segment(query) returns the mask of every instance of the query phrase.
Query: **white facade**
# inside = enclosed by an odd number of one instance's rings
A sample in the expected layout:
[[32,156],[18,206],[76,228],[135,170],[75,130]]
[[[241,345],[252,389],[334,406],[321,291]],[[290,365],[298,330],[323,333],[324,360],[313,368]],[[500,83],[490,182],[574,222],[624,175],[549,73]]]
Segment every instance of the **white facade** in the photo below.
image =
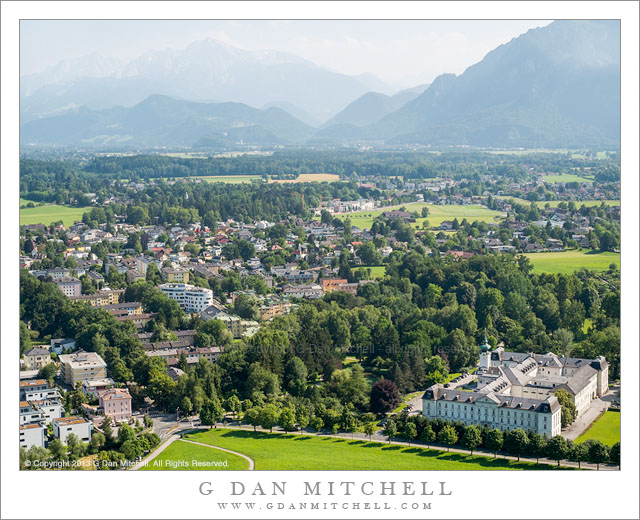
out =
[[291,285],[285,285],[283,289],[283,294],[286,296],[292,296],[298,298],[307,298],[311,299],[322,298],[323,294],[323,290],[321,286],[313,284],[315,285],[299,285],[295,286]]
[[528,431],[533,431],[549,438],[559,434],[561,430],[561,407],[555,396],[551,396],[543,401],[509,396],[493,392],[485,393],[443,389],[442,385],[435,385],[428,389],[423,397],[423,415],[432,419],[440,419],[452,421],[460,421],[468,424],[487,425],[491,428],[496,428],[504,431],[519,428]]
[[19,435],[19,446],[28,449],[32,446],[45,447],[45,427],[41,424],[36,423],[36,424],[21,425]]
[[46,425],[51,424],[53,420],[63,417],[65,412],[60,399],[43,399],[45,400],[34,401],[30,401],[29,404],[40,413],[42,419]]
[[62,354],[64,350],[73,351],[76,345],[75,340],[71,338],[61,338],[57,339],[52,339],[50,344],[50,348],[51,352],[58,354]]
[[69,435],[73,433],[77,436],[80,441],[85,442],[89,442],[91,438],[93,426],[92,423],[80,417],[75,416],[53,419],[53,432],[55,437],[65,444]]
[[213,294],[212,290],[194,286],[189,284],[179,283],[167,283],[158,286],[168,297],[174,300],[187,312],[200,312],[213,304]]

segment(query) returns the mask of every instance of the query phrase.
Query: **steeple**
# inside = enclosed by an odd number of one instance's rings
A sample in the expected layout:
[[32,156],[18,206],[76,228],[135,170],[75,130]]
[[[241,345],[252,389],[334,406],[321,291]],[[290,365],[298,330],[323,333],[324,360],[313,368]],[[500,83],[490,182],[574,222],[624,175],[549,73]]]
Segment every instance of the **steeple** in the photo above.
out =
[[479,348],[480,348],[481,352],[486,352],[490,350],[491,350],[491,346],[488,343],[486,329],[485,327],[484,336],[484,340],[483,344],[481,344]]

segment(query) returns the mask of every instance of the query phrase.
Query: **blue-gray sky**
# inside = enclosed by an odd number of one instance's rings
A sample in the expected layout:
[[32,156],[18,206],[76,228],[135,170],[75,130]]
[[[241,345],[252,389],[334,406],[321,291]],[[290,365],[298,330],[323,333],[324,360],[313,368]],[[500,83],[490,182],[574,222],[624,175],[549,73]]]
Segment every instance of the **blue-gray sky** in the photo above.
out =
[[182,49],[194,41],[210,37],[247,50],[263,50],[270,49],[291,52],[331,70],[352,75],[370,72],[395,86],[409,86],[431,81],[441,73],[461,73],[467,67],[481,60],[489,51],[534,27],[547,25],[549,21],[538,20],[438,21],[345,21],[274,21],[166,20],[150,21],[130,20],[64,20],[30,21],[21,21],[21,75],[39,72],[61,61],[93,53],[128,61],[149,50],[167,48]]

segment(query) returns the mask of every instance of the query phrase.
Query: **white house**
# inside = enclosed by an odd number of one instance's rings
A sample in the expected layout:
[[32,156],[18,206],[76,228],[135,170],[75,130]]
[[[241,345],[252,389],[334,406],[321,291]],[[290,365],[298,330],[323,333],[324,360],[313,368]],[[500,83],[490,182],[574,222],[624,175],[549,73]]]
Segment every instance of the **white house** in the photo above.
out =
[[19,446],[28,449],[32,446],[45,447],[45,425],[38,423],[31,424],[20,425],[19,438]]
[[50,351],[57,354],[61,354],[65,351],[71,351],[75,350],[76,346],[75,340],[71,338],[59,338],[55,339],[52,339],[50,345]]
[[76,435],[81,442],[89,442],[91,438],[93,427],[92,423],[79,416],[69,416],[52,420],[54,437],[66,444],[67,438],[72,433]]

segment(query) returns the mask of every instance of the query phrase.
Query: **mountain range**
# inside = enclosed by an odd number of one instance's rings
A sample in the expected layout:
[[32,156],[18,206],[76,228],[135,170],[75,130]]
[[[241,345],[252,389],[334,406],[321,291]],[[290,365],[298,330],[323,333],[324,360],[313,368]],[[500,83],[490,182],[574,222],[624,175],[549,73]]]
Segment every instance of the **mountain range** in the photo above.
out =
[[41,73],[21,77],[21,115],[24,121],[48,115],[55,115],[66,109],[85,106],[91,109],[101,109],[116,106],[131,107],[154,94],[201,102],[236,102],[258,107],[277,101],[285,101],[312,115],[317,120],[324,121],[358,97],[373,89],[390,92],[394,89],[371,74],[351,76],[329,71],[293,54],[276,51],[248,51],[211,39],[193,42],[183,50],[168,49],[148,52],[128,63],[95,55],[59,63]]
[[[209,40],[193,44],[184,51],[163,51],[146,55],[126,65],[106,60],[100,68],[91,60],[84,60],[94,76],[45,85],[45,78],[31,77],[21,85],[21,143],[105,145],[118,143],[134,146],[233,146],[237,143],[262,145],[341,144],[371,141],[397,145],[411,145],[552,148],[585,147],[619,148],[620,136],[620,26],[618,21],[557,21],[545,27],[533,29],[488,53],[484,59],[466,69],[461,75],[443,74],[430,84],[389,95],[384,84],[371,75],[349,76],[329,72],[293,55],[268,51],[258,53],[240,50]],[[70,66],[66,64],[48,72],[52,78],[64,77]],[[165,95],[148,95],[153,83]],[[182,81],[186,86],[178,92],[171,91]]]

